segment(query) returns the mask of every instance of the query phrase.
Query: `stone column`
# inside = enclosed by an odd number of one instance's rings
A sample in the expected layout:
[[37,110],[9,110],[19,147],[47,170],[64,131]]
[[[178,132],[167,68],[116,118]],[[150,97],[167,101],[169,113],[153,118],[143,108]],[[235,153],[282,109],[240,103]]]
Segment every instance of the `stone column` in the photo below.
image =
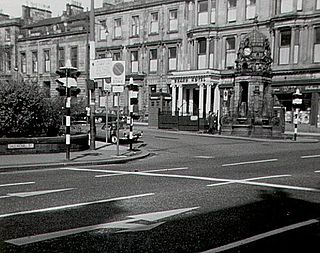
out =
[[173,80],[171,85],[172,89],[172,116],[174,116],[176,111],[176,85],[172,83],[174,82]]
[[208,69],[210,66],[210,62],[209,64],[210,60],[210,50],[209,52],[210,46],[210,37],[206,38],[206,68]]
[[179,116],[183,115],[182,114],[182,110],[183,98],[183,88],[182,84],[179,84],[178,87],[178,100],[177,107],[179,108],[177,108],[179,112]]
[[203,106],[204,102],[204,85],[205,84],[202,83],[198,84],[199,88],[199,109],[198,107],[199,111],[199,118],[203,118],[203,114],[204,110]]
[[214,99],[213,112],[216,113],[219,111],[219,115],[221,114],[220,109],[220,93],[219,86],[217,83],[214,90]]
[[207,83],[206,86],[206,115],[210,114],[209,113],[210,110],[211,112],[211,97],[212,99],[211,92],[211,83]]

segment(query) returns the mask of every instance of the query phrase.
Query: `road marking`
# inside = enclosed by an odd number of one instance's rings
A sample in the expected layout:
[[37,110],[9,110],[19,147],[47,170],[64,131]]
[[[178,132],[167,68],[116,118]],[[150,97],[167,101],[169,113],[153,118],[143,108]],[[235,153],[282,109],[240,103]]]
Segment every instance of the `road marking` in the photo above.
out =
[[[192,211],[200,207],[192,207],[190,208],[176,209],[165,211],[155,212],[135,215],[127,216],[129,219],[124,220],[120,221],[106,223],[77,228],[36,235],[7,240],[6,242],[15,245],[20,246],[28,244],[47,240],[76,234],[84,232],[88,232],[93,230],[104,229],[125,229],[118,231],[122,233],[125,232],[132,232],[145,231],[150,230],[164,223],[165,222],[157,222],[158,221],[170,217],[184,213]],[[134,223],[141,220],[151,222],[155,222],[157,223],[152,224],[148,224]]]
[[241,162],[236,163],[224,164],[221,166],[234,166],[239,165],[252,164],[259,163],[274,162],[279,160],[277,159],[269,159],[265,160],[257,160],[253,161]]
[[[6,195],[9,197],[19,197],[21,198],[34,196],[47,194],[59,192],[72,190],[76,188],[66,188],[64,189],[46,190],[37,191],[27,192],[9,193]],[[4,197],[6,196],[1,196]]]
[[211,184],[207,185],[208,187],[215,186],[219,186],[228,184],[239,183],[239,181],[243,182],[244,183],[247,181],[251,181],[264,179],[268,179],[284,177],[290,177],[291,175],[286,174],[284,175],[276,175],[260,177],[244,179],[242,180],[238,180],[238,182],[234,181],[225,182],[223,183]]
[[301,156],[301,159],[316,158],[319,158],[320,156],[320,155],[308,155],[306,156]]
[[[189,168],[187,167],[182,167],[180,168],[175,168],[163,169],[151,170],[143,171],[144,172],[148,172],[146,173],[153,172],[158,172],[171,171],[182,170],[186,170]],[[99,175],[94,176],[98,178],[100,177],[104,177],[119,176],[123,175],[125,174],[114,173],[113,174]]]
[[213,156],[204,156],[198,155],[200,156],[194,156],[194,158],[205,159],[212,159],[215,157]]
[[[139,172],[118,171],[110,170],[101,170],[79,169],[73,169],[73,168],[70,170],[90,171],[99,172],[110,173],[114,173],[126,175],[138,175],[142,176],[161,177],[175,178],[190,179],[194,180],[211,181],[224,182],[221,185],[228,183],[235,183],[252,185],[259,186],[275,188],[289,189],[293,190],[310,191],[319,192],[320,190],[320,189],[303,187],[285,185],[275,184],[264,183],[254,182],[245,181],[245,179],[237,180],[232,179],[214,178],[207,177],[191,176],[187,175],[169,174],[159,174],[155,173]],[[278,175],[274,176],[278,178]]]
[[256,235],[245,239],[241,240],[222,246],[203,252],[204,253],[214,253],[221,252],[235,248],[250,243],[272,236],[286,232],[292,230],[311,225],[317,223],[319,223],[319,220],[315,219],[311,219],[306,221],[287,226]]
[[315,173],[320,173],[320,170],[316,170]]
[[15,186],[22,185],[35,184],[35,182],[22,182],[18,183],[12,183],[4,184],[0,185],[0,187],[2,187]]
[[20,215],[37,213],[42,212],[54,211],[59,210],[77,207],[80,207],[94,204],[98,204],[116,201],[126,200],[134,198],[145,197],[154,195],[154,193],[148,193],[144,194],[141,194],[128,196],[120,197],[113,198],[100,200],[88,202],[86,202],[74,204],[59,206],[52,207],[40,209],[24,211],[11,213],[3,214],[0,215],[0,218],[4,218],[14,216]]

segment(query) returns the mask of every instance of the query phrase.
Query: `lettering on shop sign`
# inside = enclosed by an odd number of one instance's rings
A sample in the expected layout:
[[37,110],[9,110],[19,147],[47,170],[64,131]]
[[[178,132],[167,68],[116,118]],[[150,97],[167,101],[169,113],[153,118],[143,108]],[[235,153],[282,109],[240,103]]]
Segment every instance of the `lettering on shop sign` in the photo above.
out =
[[34,148],[34,143],[22,143],[18,144],[8,144],[8,149],[30,149]]

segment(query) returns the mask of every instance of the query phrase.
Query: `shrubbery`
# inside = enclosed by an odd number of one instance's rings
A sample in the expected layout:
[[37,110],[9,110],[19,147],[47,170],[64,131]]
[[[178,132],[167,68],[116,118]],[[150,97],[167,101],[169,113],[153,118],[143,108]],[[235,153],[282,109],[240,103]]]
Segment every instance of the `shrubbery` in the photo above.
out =
[[[61,127],[64,113],[63,109],[65,101],[64,97],[45,98],[45,96],[37,84],[10,82],[0,82],[0,137],[14,137],[55,136],[58,134]],[[72,99],[72,115],[85,115],[85,101],[77,99]]]

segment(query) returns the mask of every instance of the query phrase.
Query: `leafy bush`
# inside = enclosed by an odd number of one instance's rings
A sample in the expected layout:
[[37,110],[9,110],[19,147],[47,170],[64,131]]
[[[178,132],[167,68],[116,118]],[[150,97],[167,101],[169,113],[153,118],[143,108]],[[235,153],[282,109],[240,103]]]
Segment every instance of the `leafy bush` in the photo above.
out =
[[[65,98],[63,97],[45,98],[45,97],[38,85],[28,83],[6,82],[0,82],[0,137],[18,137],[41,136],[56,136],[63,122],[63,117],[64,113],[63,109],[65,102]],[[72,100],[72,114],[77,117],[80,115],[85,115],[85,101],[74,98]]]

